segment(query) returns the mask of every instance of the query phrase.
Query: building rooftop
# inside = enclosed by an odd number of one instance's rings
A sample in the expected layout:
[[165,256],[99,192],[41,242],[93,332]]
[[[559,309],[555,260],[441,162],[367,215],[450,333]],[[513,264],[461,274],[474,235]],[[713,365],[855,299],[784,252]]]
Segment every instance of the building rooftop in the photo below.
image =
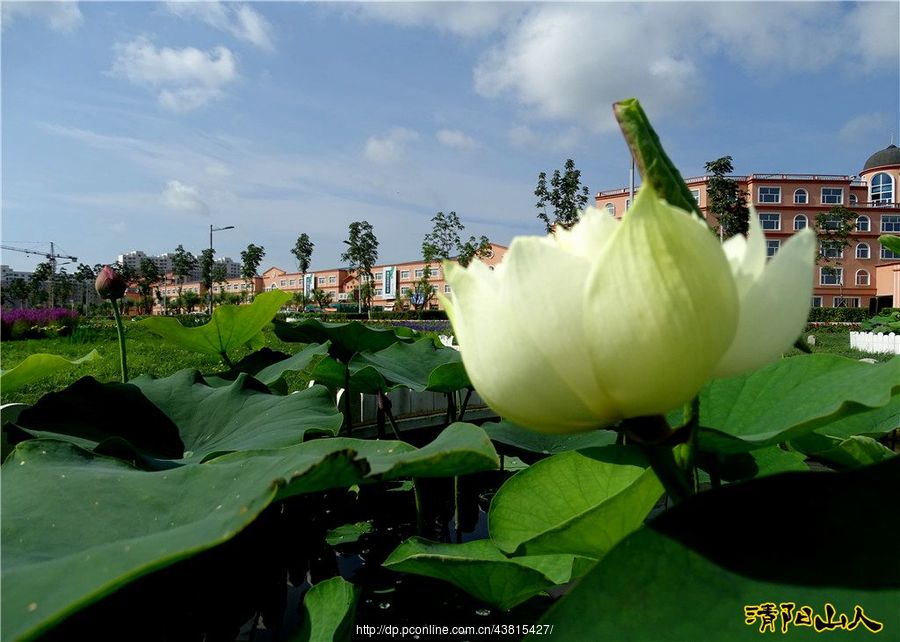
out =
[[889,165],[900,165],[900,148],[892,144],[886,148],[872,154],[864,164],[863,171],[873,168]]

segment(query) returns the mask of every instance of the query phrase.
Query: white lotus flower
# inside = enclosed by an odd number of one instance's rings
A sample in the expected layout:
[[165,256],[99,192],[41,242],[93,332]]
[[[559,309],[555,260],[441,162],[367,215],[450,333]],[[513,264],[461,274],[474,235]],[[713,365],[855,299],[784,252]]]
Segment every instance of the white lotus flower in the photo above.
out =
[[751,207],[748,238],[738,235],[725,242],[723,248],[731,266],[740,301],[740,313],[736,335],[729,349],[714,371],[714,376],[724,377],[755,369],[777,358],[790,348],[801,333],[807,322],[812,291],[812,269],[815,258],[815,233],[808,227],[791,237],[769,262],[766,256],[766,242],[756,211]]
[[808,311],[814,244],[811,231],[796,235],[767,265],[765,243],[754,211],[749,240],[734,238],[722,246],[702,221],[664,202],[645,184],[622,222],[592,207],[570,231],[561,230],[553,237],[516,237],[501,264],[493,271],[476,260],[467,268],[446,262],[445,275],[452,288],[450,301],[443,297],[468,374],[479,394],[496,412],[517,423],[545,432],[574,432],[597,428],[626,418],[666,413],[691,399],[711,376],[723,376],[755,368],[784,352],[801,332]]
[[468,374],[480,396],[499,414],[523,425],[547,432],[569,432],[593,429],[629,417],[659,414],[680,406],[697,393],[733,342],[738,320],[738,295],[722,246],[702,221],[660,200],[646,184],[622,222],[592,207],[570,231],[559,230],[555,236],[515,238],[501,265],[493,271],[477,260],[467,268],[445,263],[446,278],[452,287],[450,302],[443,297]]

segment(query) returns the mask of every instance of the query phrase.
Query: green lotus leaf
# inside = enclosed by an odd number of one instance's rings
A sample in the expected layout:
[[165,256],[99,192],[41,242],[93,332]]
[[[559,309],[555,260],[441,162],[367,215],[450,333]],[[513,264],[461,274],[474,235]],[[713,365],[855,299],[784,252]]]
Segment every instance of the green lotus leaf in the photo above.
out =
[[[757,641],[769,635],[790,640],[810,640],[823,635],[847,640],[900,637],[900,569],[890,548],[900,530],[900,513],[884,493],[900,486],[900,458],[847,472],[788,473],[725,486],[693,497],[667,511],[646,527],[628,536],[583,577],[571,591],[546,613],[541,623],[553,625],[553,640],[634,640],[714,642],[728,641]],[[775,623],[774,633],[763,630],[759,619],[745,623],[745,607],[765,604],[794,603],[795,611],[806,605],[822,618],[827,603],[852,620],[856,605],[885,628],[876,636],[862,625],[851,631],[816,634],[813,628],[790,625],[783,636],[780,617]]]
[[490,422],[482,425],[492,441],[523,450],[531,452],[549,455],[574,450],[611,445],[615,442],[617,435],[615,431],[598,430],[575,434],[559,435],[539,433],[519,426],[507,420],[502,420],[498,422]]
[[350,642],[354,629],[355,611],[361,592],[361,588],[345,580],[341,576],[337,576],[315,584],[304,596],[302,621],[301,628],[295,637],[291,638],[292,642],[314,642],[327,640],[335,642]]
[[411,330],[401,327],[386,329],[375,329],[356,321],[345,323],[327,323],[312,318],[295,323],[274,322],[275,335],[284,342],[320,343],[331,342],[329,353],[340,362],[347,364],[355,353],[365,351],[376,352],[384,349],[397,342],[412,342],[413,334]]
[[859,435],[844,438],[818,434],[814,432],[792,441],[791,446],[801,452],[834,468],[851,468],[880,462],[891,457],[895,457],[896,453],[870,437]]
[[286,396],[271,394],[265,386],[243,373],[231,384],[216,388],[207,386],[198,371],[187,369],[159,380],[145,374],[126,384],[101,384],[90,378],[80,380],[62,392],[45,395],[31,408],[20,413],[17,424],[33,436],[65,439],[86,448],[101,447],[100,452],[123,457],[150,468],[201,462],[226,452],[277,448],[299,443],[309,435],[334,435],[340,427],[342,419],[325,387],[317,386]]
[[9,393],[33,382],[44,378],[56,373],[99,358],[99,353],[93,349],[90,353],[78,359],[70,360],[58,355],[43,353],[31,354],[13,368],[0,372],[0,387],[5,393]]
[[447,393],[462,389],[471,385],[463,367],[460,353],[455,349],[443,347],[437,348],[431,338],[424,338],[410,344],[399,342],[395,343],[384,349],[376,352],[367,351],[356,354],[350,362],[351,371],[357,371],[367,366],[373,368],[385,379],[386,389],[405,387],[417,392],[429,391]]
[[419,537],[413,537],[399,545],[386,559],[383,565],[392,570],[426,576],[446,581],[458,587],[482,601],[507,610],[556,585],[566,582],[570,579],[575,558],[571,555],[546,555],[510,558],[505,555],[489,540],[477,540],[459,544],[444,544],[430,541]]
[[[341,388],[345,388],[347,383],[345,378],[347,370],[347,366],[332,357],[325,357],[314,366],[310,374],[312,380],[329,388],[334,391]],[[373,368],[365,366],[355,366],[351,364],[349,368],[350,376],[349,389],[355,393],[374,394],[387,388],[382,376]]]
[[234,365],[228,372],[211,375],[204,375],[205,382],[214,387],[220,387],[237,378],[240,373],[246,373],[270,387],[277,386],[287,372],[301,372],[312,366],[327,355],[329,344],[310,344],[293,355],[265,348],[252,353]]
[[356,484],[364,476],[367,466],[350,451],[308,452],[301,447],[291,449],[283,470],[275,471],[247,460],[189,466],[148,473],[117,459],[96,455],[69,443],[40,439],[21,443],[2,467],[2,640],[35,637],[78,610],[146,574],[225,542],[247,526],[275,497],[280,488],[290,486],[293,494]]
[[232,350],[249,342],[258,342],[257,337],[265,326],[272,321],[275,314],[290,298],[290,293],[274,290],[257,295],[250,305],[222,305],[216,308],[209,322],[199,327],[189,328],[181,325],[176,318],[168,317],[149,317],[139,322],[151,332],[179,347],[212,356],[225,357]]
[[371,520],[349,524],[345,524],[327,532],[325,538],[326,543],[331,546],[353,543],[357,541],[364,535],[373,531],[373,525]]
[[489,512],[490,536],[500,549],[508,553],[533,555],[538,554],[564,553],[599,559],[625,536],[639,527],[663,492],[662,486],[637,449],[623,446],[602,447],[561,453],[540,461],[513,476],[502,485],[492,500]]
[[717,474],[723,482],[730,482],[751,479],[784,472],[797,471],[808,471],[809,467],[805,462],[806,458],[804,454],[791,450],[785,450],[777,446],[772,446],[751,451],[724,455],[710,454],[711,461],[701,462],[700,481],[705,482],[710,480],[709,475],[703,470],[709,470],[710,465],[714,465]]
[[828,431],[829,424],[886,406],[900,389],[900,380],[897,376],[900,360],[896,358],[884,363],[869,364],[829,354],[812,354],[783,359],[751,373],[726,379],[713,380],[701,392],[699,444],[702,450],[725,453],[745,451],[787,441],[816,430]]

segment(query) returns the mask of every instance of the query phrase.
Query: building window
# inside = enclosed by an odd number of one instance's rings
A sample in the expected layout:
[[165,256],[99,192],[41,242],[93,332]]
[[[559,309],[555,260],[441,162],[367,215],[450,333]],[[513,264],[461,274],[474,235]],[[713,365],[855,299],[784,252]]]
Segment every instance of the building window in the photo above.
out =
[[859,216],[856,221],[856,231],[861,232],[870,232],[870,220],[868,216]]
[[627,210],[630,209],[631,203],[631,198],[627,199],[626,200],[625,208],[627,212]]
[[850,194],[849,199],[849,201],[851,205],[859,203],[858,202],[858,197],[854,194]]
[[808,220],[806,216],[802,214],[799,214],[794,217],[793,226],[794,231],[799,230],[806,228],[808,224]]
[[409,270],[402,270],[400,273],[400,278],[403,279],[408,279],[410,274]]
[[606,203],[605,207],[609,215],[614,216],[615,216],[615,205],[612,203]]
[[286,284],[286,280],[282,279],[279,284],[281,286],[279,287],[284,287]]
[[833,307],[837,308],[842,307],[859,307],[859,297],[833,297]]
[[402,287],[400,291],[401,291],[401,294],[406,295],[407,295],[411,292],[410,288],[406,287]]
[[820,267],[820,285],[841,285],[843,281],[842,274],[844,268],[838,267]]
[[860,243],[856,246],[856,250],[855,254],[857,259],[870,259],[870,246],[865,243]]
[[337,277],[335,276],[332,276],[328,277],[328,283],[332,285],[336,284],[337,282]]
[[418,278],[422,278],[424,275],[424,269],[418,269],[416,270],[415,271],[415,277]]
[[882,215],[881,220],[881,232],[900,232],[900,215]]
[[377,296],[381,296],[382,294],[382,289],[380,288],[376,288],[375,291],[375,295]]
[[450,293],[451,291],[451,287],[449,284],[445,284],[444,287],[444,293]]
[[890,203],[894,203],[894,180],[892,176],[884,172],[880,172],[872,178],[870,189],[870,201],[878,205]]
[[880,253],[880,258],[883,260],[891,260],[900,259],[900,255],[896,254],[882,245]]
[[338,293],[338,300],[347,300],[348,298],[348,293]]
[[775,231],[780,230],[780,213],[760,213],[759,218],[760,224],[763,230]]
[[435,267],[431,269],[431,277],[434,279],[440,279],[441,277],[441,270],[439,267]]
[[767,257],[772,257],[778,252],[780,245],[780,240],[776,240],[766,239],[766,251]]
[[839,259],[843,257],[843,247],[840,243],[831,241],[823,241],[820,245],[820,255],[826,259]]
[[870,275],[868,271],[864,270],[858,270],[856,273],[856,286],[870,286]]
[[381,272],[377,272],[379,273],[375,273],[375,281],[383,281],[383,273]]
[[808,204],[808,192],[804,189],[797,189],[794,193],[794,204]]
[[317,276],[317,281],[318,285],[325,285],[327,281],[327,278],[323,276],[319,276],[318,278]]
[[289,281],[289,285],[291,286],[295,286],[295,279],[290,279]]
[[843,204],[843,188],[822,188],[821,195],[821,204]]
[[822,297],[820,296],[813,296],[811,299],[811,307],[816,308],[821,308],[822,306]]
[[700,200],[700,189],[691,189],[690,191],[695,201],[699,204]]
[[781,187],[759,187],[758,192],[758,203],[781,203]]

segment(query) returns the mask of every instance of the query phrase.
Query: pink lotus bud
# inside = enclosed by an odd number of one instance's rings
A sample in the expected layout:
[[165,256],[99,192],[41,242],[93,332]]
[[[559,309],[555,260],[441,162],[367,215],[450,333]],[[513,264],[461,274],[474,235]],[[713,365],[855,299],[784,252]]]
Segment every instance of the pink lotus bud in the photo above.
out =
[[102,299],[116,300],[123,297],[127,288],[127,283],[114,269],[107,265],[101,270],[96,279],[95,284],[95,289]]

